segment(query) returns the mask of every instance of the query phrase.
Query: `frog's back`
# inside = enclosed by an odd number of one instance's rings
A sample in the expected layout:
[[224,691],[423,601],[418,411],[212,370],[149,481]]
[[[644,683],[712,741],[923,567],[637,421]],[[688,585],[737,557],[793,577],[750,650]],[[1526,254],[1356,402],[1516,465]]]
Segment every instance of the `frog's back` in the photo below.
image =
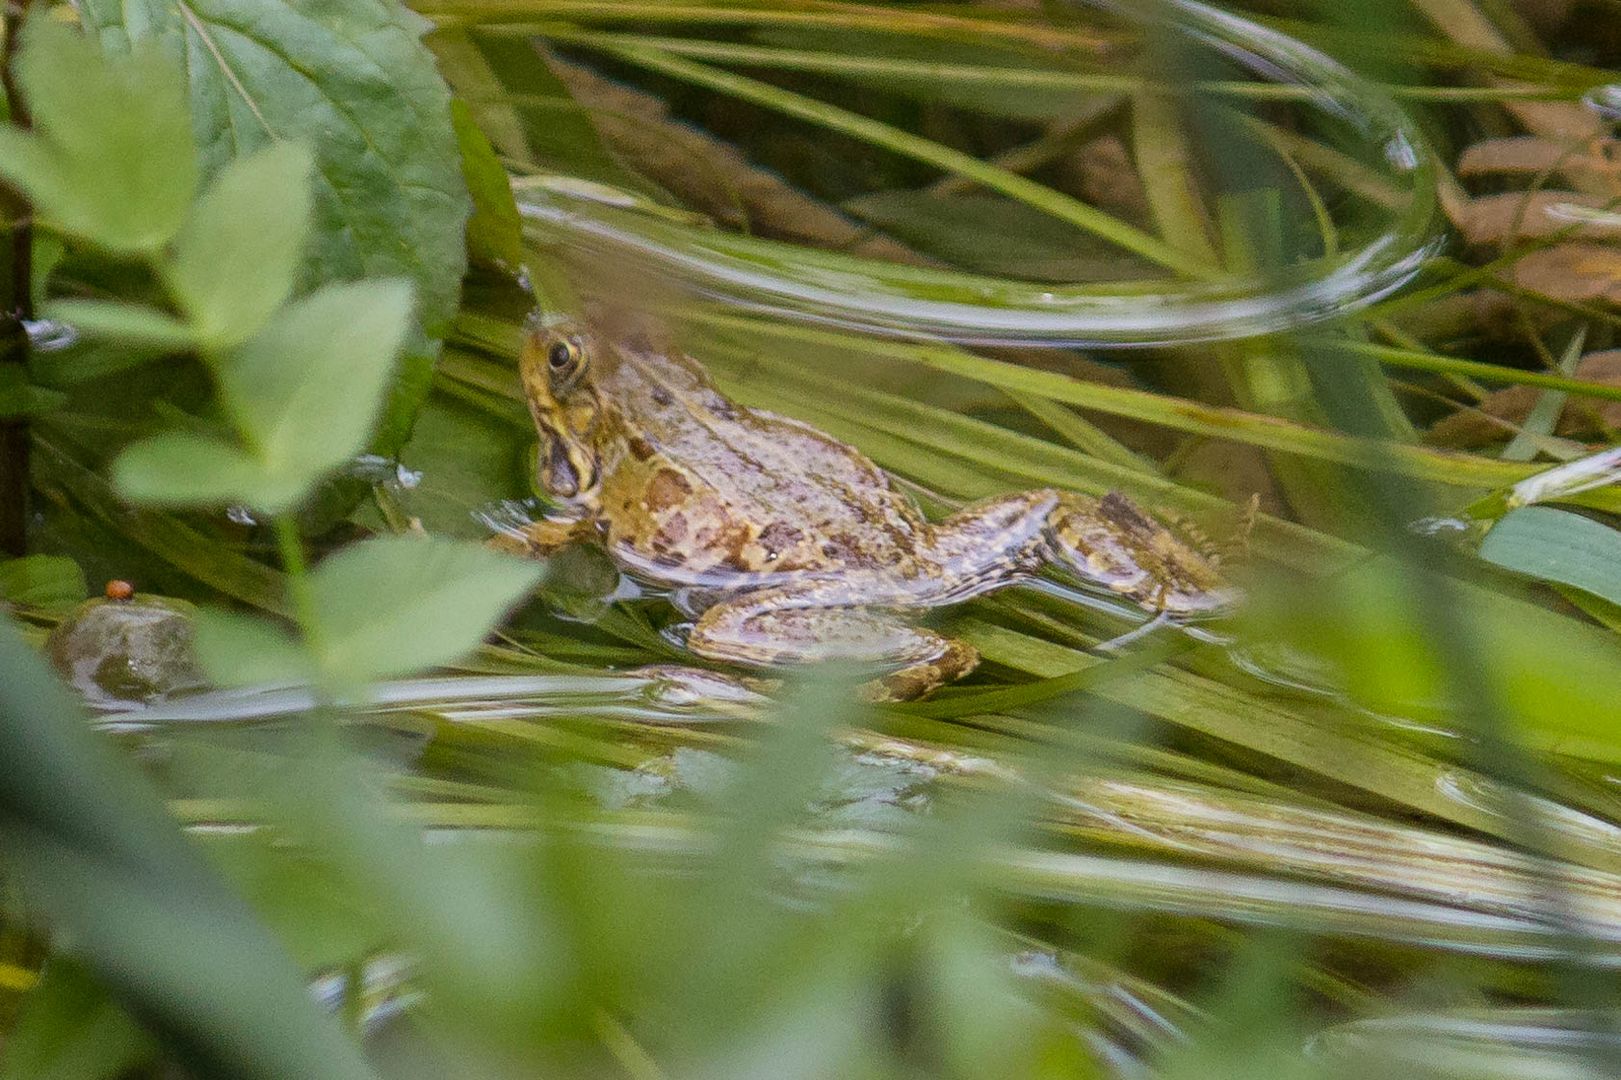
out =
[[652,576],[696,585],[738,575],[777,577],[787,574],[900,567],[908,563],[924,524],[910,500],[893,489],[888,477],[858,451],[799,421],[736,404],[720,393],[696,365],[660,355],[637,356],[633,347],[620,346],[620,362],[604,381],[604,389],[636,423],[622,441],[624,457],[609,473],[612,490],[605,491],[613,547],[624,560]]

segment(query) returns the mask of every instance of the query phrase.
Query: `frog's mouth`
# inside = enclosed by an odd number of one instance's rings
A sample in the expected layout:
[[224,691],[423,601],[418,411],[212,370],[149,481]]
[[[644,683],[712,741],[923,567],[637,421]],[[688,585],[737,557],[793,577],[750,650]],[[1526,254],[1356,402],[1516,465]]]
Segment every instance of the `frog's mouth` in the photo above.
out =
[[550,494],[562,499],[576,499],[595,485],[595,471],[590,462],[589,455],[581,451],[577,453],[571,443],[550,427],[541,427],[542,448],[537,462],[540,484]]

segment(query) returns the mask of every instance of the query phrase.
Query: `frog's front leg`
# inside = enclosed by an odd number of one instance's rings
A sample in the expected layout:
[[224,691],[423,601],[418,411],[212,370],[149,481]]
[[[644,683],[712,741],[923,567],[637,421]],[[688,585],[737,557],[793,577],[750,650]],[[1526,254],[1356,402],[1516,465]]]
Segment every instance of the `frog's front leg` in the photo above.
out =
[[893,611],[853,606],[816,606],[829,587],[825,581],[758,590],[720,603],[706,610],[690,632],[686,645],[696,655],[719,662],[754,668],[780,667],[814,662],[837,661],[893,665],[893,669],[864,685],[863,694],[873,701],[896,701],[920,697],[971,672],[980,660],[977,651],[967,644],[910,623]]
[[505,553],[534,558],[545,557],[563,548],[587,539],[594,530],[589,518],[543,518],[520,525],[503,526],[502,531],[486,540],[486,546]]

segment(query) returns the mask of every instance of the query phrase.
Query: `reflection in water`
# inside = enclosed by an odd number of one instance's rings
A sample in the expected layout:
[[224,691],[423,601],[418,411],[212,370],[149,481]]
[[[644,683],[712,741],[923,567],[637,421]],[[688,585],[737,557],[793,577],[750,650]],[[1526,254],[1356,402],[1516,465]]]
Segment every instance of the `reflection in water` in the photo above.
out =
[[1582,100],[1585,105],[1606,121],[1621,123],[1621,84],[1610,84],[1594,88],[1584,94]]
[[1505,1008],[1450,1012],[1419,1013],[1354,1021],[1322,1032],[1307,1047],[1313,1057],[1363,1067],[1359,1075],[1400,1075],[1418,1080],[1576,1080],[1614,1073],[1594,1071],[1597,1063],[1613,1063],[1621,1053],[1621,1039],[1615,1032],[1617,1016],[1572,1010],[1528,1008]]
[[1252,336],[1340,316],[1385,296],[1411,279],[1439,244],[1434,218],[1433,162],[1420,132],[1387,95],[1319,52],[1259,25],[1189,0],[1160,5],[1117,6],[1104,0],[1096,5],[1154,31],[1166,29],[1186,35],[1267,82],[1301,88],[1306,109],[1363,147],[1358,164],[1377,172],[1394,193],[1398,209],[1373,238],[1335,258],[1293,266],[1266,280],[1199,273],[1199,280],[1106,292],[1094,287],[1046,285],[864,260],[724,233],[646,209],[624,193],[547,178],[529,186],[521,209],[546,242],[561,242],[592,263],[613,259],[661,271],[687,287],[743,305],[808,321],[827,322],[883,333],[918,334],[989,344],[1146,345]]
[[[536,719],[578,715],[584,709],[604,717],[648,724],[686,724],[755,718],[767,700],[737,680],[701,669],[664,666],[607,674],[453,676],[392,681],[372,685],[360,708],[373,714],[403,713],[435,706],[449,720],[473,720],[515,715]],[[230,724],[291,718],[319,708],[317,693],[307,686],[270,686],[206,693],[148,708],[100,718],[102,728],[115,731],[141,731],[168,726],[194,724]]]

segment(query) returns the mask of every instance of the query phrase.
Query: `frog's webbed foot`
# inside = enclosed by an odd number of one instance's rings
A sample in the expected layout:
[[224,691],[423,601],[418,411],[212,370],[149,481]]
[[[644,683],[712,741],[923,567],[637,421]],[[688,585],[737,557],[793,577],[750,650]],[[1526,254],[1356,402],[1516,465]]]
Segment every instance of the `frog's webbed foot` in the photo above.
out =
[[900,701],[920,697],[971,672],[980,660],[977,651],[967,644],[909,623],[894,613],[868,608],[794,607],[791,587],[746,595],[708,609],[688,635],[687,647],[699,656],[720,662],[755,668],[781,667],[823,661],[848,661],[895,666],[863,686],[863,695],[873,701]]
[[1189,543],[1122,494],[1111,493],[1099,499],[1062,493],[1048,521],[1047,538],[1053,559],[1088,581],[1105,586],[1152,612],[1176,618],[1193,618],[1223,614],[1236,605],[1242,594],[1217,570],[1216,559],[1197,543]]

